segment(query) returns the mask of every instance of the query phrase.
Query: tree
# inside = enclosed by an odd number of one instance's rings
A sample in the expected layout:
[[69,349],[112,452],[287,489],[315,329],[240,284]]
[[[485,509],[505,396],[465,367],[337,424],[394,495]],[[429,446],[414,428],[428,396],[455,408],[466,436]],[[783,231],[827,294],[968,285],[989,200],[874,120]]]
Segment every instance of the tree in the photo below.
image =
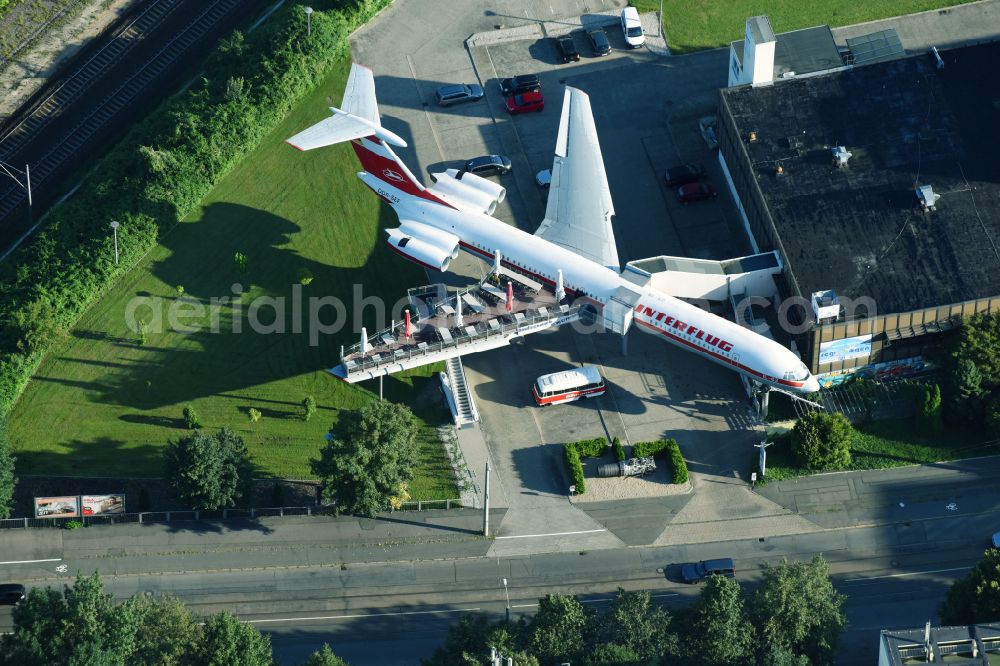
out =
[[814,411],[803,415],[793,428],[790,436],[792,452],[801,466],[811,470],[834,469],[841,469],[849,466],[851,461],[850,446],[853,430],[851,424],[843,414]]
[[969,360],[975,365],[982,377],[982,386],[989,391],[1000,386],[1000,316],[993,314],[979,313],[965,320],[960,330],[959,339],[952,358],[958,362]]
[[967,424],[979,422],[981,418],[982,404],[985,394],[982,384],[982,376],[978,368],[971,359],[964,358],[957,361],[951,376],[952,394],[948,403],[948,408],[945,415],[950,422]]
[[229,611],[223,611],[218,614],[211,616],[206,620],[200,637],[195,649],[194,660],[200,666],[230,666],[236,664],[243,666],[273,666],[272,650],[269,636],[263,634],[253,626],[241,622]]
[[182,413],[188,430],[193,430],[201,428],[202,424],[200,418],[193,405],[189,404],[184,406]]
[[624,645],[613,643],[604,643],[596,646],[585,655],[584,660],[585,666],[646,666],[651,663],[648,657],[643,657],[633,649]]
[[939,612],[943,625],[962,625],[995,620],[1000,617],[1000,549],[988,548],[980,562],[963,578],[956,581],[949,590]]
[[311,654],[302,666],[349,666],[349,664],[341,658],[334,654],[328,644],[324,644],[321,649]]
[[320,451],[320,459],[310,459],[312,471],[321,479],[321,494],[325,502],[336,501],[336,513],[347,512],[371,517],[388,508],[390,497],[398,495],[403,484],[411,479],[416,458],[416,425],[412,413],[407,407],[386,401],[373,401],[358,411],[341,413],[339,421],[330,431],[326,445]]
[[307,422],[314,416],[317,410],[316,401],[314,397],[309,395],[304,398],[302,403],[303,409],[303,420]]
[[138,596],[129,600],[139,618],[139,627],[135,637],[135,648],[129,662],[130,666],[182,666],[189,663],[188,655],[192,654],[199,637],[200,630],[195,618],[179,599],[170,595],[156,597]]
[[17,481],[15,474],[15,458],[11,451],[11,446],[6,434],[5,424],[0,423],[0,519],[9,518],[13,507],[13,496]]
[[527,630],[526,648],[543,663],[560,662],[573,662],[585,651],[585,630],[590,620],[590,614],[575,597],[554,594],[550,594],[539,600],[539,607]]
[[829,578],[828,565],[821,556],[815,556],[810,563],[791,563],[784,561],[778,565],[764,568],[763,582],[753,595],[751,605],[751,618],[759,634],[762,647],[781,647],[795,655],[805,655],[812,665],[832,664],[839,634],[847,626],[843,607],[846,597],[835,591]]
[[940,429],[941,423],[941,406],[942,402],[940,386],[936,383],[924,387],[924,394],[921,409],[921,416],[925,426],[932,430],[936,430]]
[[[616,645],[626,649],[617,652],[621,655],[633,654],[644,663],[667,652],[671,652],[675,649],[677,641],[676,636],[670,633],[671,617],[664,609],[653,606],[650,593],[645,591],[628,592],[620,588],[606,613],[594,617],[593,630],[587,633],[598,643],[606,645]],[[609,648],[601,652],[604,660],[617,651]],[[596,657],[596,651],[589,658],[592,663],[619,663],[610,661],[600,662],[593,661]]]
[[31,590],[24,601],[13,609],[13,632],[5,636],[0,644],[0,663],[17,664],[21,666],[47,666],[51,664],[70,664],[103,666],[123,664],[135,648],[135,636],[139,623],[139,615],[127,604],[115,605],[110,594],[104,594],[100,576],[96,573],[90,576],[78,575],[72,587],[66,585],[62,593],[50,588]]
[[227,427],[214,435],[198,430],[183,438],[169,443],[164,454],[167,482],[181,500],[194,509],[215,509],[232,507],[250,491],[253,467],[248,450],[242,438]]
[[683,617],[684,631],[677,645],[682,662],[717,665],[752,663],[754,651],[754,629],[750,622],[740,584],[734,579],[710,575],[698,599]]

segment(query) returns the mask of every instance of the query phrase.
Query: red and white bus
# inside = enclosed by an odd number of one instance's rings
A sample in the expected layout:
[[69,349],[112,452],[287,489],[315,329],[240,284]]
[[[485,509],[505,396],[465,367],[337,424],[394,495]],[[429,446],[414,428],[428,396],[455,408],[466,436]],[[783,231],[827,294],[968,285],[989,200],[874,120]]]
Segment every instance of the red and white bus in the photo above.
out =
[[573,401],[583,397],[592,398],[605,394],[606,385],[597,368],[592,366],[584,366],[579,368],[540,376],[532,388],[534,399],[539,406]]

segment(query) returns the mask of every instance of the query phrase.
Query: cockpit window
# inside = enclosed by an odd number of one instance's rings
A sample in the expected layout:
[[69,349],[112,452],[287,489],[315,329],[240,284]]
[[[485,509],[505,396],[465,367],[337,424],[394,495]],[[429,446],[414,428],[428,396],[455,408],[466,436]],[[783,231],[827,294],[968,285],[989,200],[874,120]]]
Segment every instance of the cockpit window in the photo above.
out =
[[805,364],[800,362],[798,369],[789,370],[783,373],[783,379],[788,380],[799,381],[807,379],[809,376],[809,372]]

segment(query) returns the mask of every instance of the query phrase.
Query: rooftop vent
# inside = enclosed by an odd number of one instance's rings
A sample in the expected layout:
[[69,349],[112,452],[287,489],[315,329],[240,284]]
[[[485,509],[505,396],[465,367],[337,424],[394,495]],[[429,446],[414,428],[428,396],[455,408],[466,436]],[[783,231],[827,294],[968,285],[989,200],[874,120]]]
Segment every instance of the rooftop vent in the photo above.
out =
[[922,186],[918,186],[915,191],[917,198],[923,210],[928,211],[932,211],[936,210],[936,201],[940,199],[940,195],[934,193],[931,185],[924,185]]
[[846,150],[845,146],[837,146],[833,148],[832,147],[833,161],[834,166],[839,167],[845,167],[852,156],[852,153]]
[[811,297],[811,301],[812,307],[816,321],[835,319],[839,316],[841,303],[838,296],[834,290],[820,291],[814,292]]
[[775,168],[775,174],[779,176],[784,174],[785,170],[782,165],[778,163]]
[[751,130],[748,134],[748,142],[752,143],[756,142],[758,138],[757,131],[755,130]]

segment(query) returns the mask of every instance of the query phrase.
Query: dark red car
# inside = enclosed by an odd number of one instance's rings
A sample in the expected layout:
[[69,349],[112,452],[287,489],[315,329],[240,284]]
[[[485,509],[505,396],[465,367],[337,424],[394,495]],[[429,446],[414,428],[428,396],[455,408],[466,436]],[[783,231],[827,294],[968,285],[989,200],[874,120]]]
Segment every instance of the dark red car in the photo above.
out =
[[684,185],[678,188],[678,201],[682,204],[714,198],[717,194],[716,190],[709,184],[701,182],[696,182]]
[[544,101],[541,92],[528,92],[511,97],[506,100],[506,107],[509,113],[514,114],[542,111],[544,107]]

